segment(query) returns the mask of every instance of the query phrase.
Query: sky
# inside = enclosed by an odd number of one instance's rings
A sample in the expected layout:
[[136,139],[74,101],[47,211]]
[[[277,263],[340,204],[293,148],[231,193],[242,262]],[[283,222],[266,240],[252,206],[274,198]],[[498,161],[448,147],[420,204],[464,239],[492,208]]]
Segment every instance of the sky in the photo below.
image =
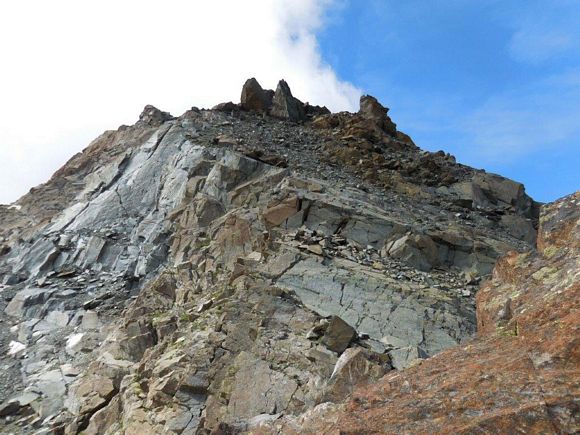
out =
[[580,188],[580,91],[580,0],[291,0],[136,1],[21,0],[0,4],[0,203],[10,203],[44,180],[103,131],[134,123],[147,103],[178,116],[192,106],[209,107],[224,101],[238,102],[242,84],[248,77],[256,77],[264,87],[273,88],[281,77],[287,80],[298,99],[326,106],[333,110],[357,110],[361,93],[372,94],[391,109],[390,116],[422,149],[451,151],[460,162],[507,176],[525,184],[528,192],[538,201],[550,201]]

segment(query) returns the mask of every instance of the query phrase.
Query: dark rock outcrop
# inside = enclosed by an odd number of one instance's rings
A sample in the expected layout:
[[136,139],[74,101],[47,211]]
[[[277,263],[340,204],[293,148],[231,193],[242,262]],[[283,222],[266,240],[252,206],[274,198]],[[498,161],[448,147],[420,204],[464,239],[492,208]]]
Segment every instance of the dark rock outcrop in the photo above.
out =
[[153,127],[157,127],[161,125],[167,121],[173,118],[168,112],[164,112],[151,105],[146,105],[139,117],[139,121],[144,123]]
[[255,78],[248,79],[243,87],[241,97],[241,107],[245,110],[268,114],[273,117],[293,122],[301,122],[313,117],[330,113],[326,107],[314,106],[309,104],[305,104],[293,96],[289,86],[285,80],[280,80],[275,91],[269,90],[264,90]]
[[226,102],[224,103],[220,103],[213,107],[212,106],[212,110],[224,112],[231,112],[237,110],[239,110],[240,106],[231,102]]
[[294,122],[302,121],[306,118],[306,114],[304,104],[292,95],[291,91],[287,83],[283,79],[278,83],[272,102],[272,106],[270,111],[270,115],[277,118],[284,119]]
[[264,90],[255,78],[252,78],[247,80],[243,86],[241,96],[241,107],[246,110],[254,111],[264,113],[268,113],[272,105],[272,100],[274,96],[274,92],[270,90]]

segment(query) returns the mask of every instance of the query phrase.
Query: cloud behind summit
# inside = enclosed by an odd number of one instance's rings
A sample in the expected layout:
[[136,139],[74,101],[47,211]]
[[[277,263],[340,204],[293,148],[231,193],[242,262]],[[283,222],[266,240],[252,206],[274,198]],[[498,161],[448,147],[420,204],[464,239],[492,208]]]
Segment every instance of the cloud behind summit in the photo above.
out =
[[82,149],[103,130],[135,122],[142,107],[149,103],[177,115],[193,106],[210,107],[219,102],[239,99],[239,88],[246,78],[254,76],[266,87],[273,87],[280,78],[287,79],[296,97],[314,104],[326,105],[332,110],[353,110],[361,92],[349,83],[339,80],[333,70],[321,58],[315,33],[325,24],[326,13],[336,2],[326,0],[260,1],[219,0],[210,2],[130,0],[121,2],[108,0],[96,2],[23,0],[19,2],[5,2],[0,5],[0,45],[4,65],[0,72],[0,156],[0,203],[8,203],[15,200],[33,186],[44,181],[71,156]]

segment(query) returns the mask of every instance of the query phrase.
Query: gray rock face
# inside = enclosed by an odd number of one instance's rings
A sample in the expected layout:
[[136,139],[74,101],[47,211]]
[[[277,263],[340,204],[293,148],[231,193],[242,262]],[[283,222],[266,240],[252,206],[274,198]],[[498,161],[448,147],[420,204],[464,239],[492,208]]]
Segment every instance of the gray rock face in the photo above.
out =
[[[44,230],[43,236],[32,246],[13,251],[7,263],[14,264],[15,273],[22,272],[34,277],[51,272],[59,273],[66,269],[80,270],[107,271],[137,278],[153,273],[165,259],[168,247],[167,238],[166,216],[182,201],[186,193],[187,181],[191,174],[205,171],[205,160],[209,155],[205,149],[192,145],[184,135],[185,131],[182,126],[165,124],[157,131],[139,148],[129,155],[107,189],[103,190],[102,180],[98,178],[87,184],[79,202],[67,209]],[[60,235],[58,245],[53,242],[55,235]],[[177,152],[180,147],[184,147],[184,153]]]
[[462,296],[446,294],[434,288],[414,289],[402,282],[388,278],[372,270],[360,268],[355,264],[342,261],[337,261],[326,264],[311,259],[298,263],[281,276],[277,282],[278,286],[292,290],[306,306],[323,315],[334,315],[339,316],[360,333],[368,334],[373,340],[380,341],[385,337],[394,337],[397,341],[398,347],[417,346],[430,355],[461,342],[470,337],[475,330],[475,311],[473,306],[458,309]]
[[228,405],[229,413],[235,418],[249,418],[263,414],[274,414],[279,410],[286,409],[298,386],[294,380],[280,373],[269,368],[268,364],[263,361],[251,359],[243,352],[238,355],[235,364],[238,368],[234,379],[235,385]]
[[49,298],[53,292],[51,290],[39,288],[28,288],[21,291],[10,301],[5,310],[6,314],[15,317],[34,317],[38,310]]

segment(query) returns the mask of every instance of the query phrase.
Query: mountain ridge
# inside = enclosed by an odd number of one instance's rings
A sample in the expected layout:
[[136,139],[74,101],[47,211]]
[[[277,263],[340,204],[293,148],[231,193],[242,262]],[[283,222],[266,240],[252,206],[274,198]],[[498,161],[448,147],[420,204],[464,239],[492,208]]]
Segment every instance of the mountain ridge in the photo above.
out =
[[[220,426],[243,432],[284,415],[297,415],[320,403],[343,401],[357,384],[377,380],[392,369],[401,370],[473,337],[476,329],[475,294],[482,279],[489,276],[498,258],[511,251],[533,251],[536,240],[540,205],[531,199],[519,183],[456,163],[452,155],[422,151],[388,118],[388,110],[371,96],[362,96],[359,113],[330,113],[326,108],[305,104],[293,96],[287,83],[282,80],[275,91],[265,90],[252,78],[244,86],[240,104],[222,103],[209,110],[191,109],[178,118],[147,105],[136,124],[105,132],[42,184],[9,207],[0,207],[0,277],[2,281],[2,353],[10,353],[0,383],[5,396],[19,394],[5,403],[6,424],[33,432],[40,427],[59,433],[216,433]],[[339,373],[354,364],[363,368],[359,379],[348,379]]]

